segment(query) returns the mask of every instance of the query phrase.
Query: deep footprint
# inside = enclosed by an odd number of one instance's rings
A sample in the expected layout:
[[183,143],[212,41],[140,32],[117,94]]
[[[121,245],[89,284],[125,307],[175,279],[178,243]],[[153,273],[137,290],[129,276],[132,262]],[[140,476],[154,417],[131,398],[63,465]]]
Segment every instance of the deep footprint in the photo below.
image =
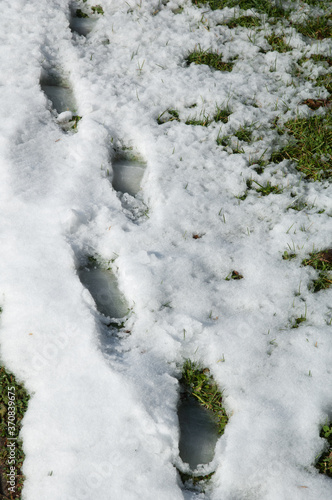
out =
[[89,17],[85,18],[86,17],[79,17],[77,14],[77,10],[75,9],[72,14],[71,18],[70,19],[70,28],[72,32],[86,37],[93,29],[97,20]]
[[184,463],[188,463],[193,472],[199,464],[207,464],[213,460],[216,443],[219,437],[218,430],[218,423],[213,412],[206,409],[196,400],[192,397],[187,397],[181,401],[178,410],[178,416],[180,428],[180,439],[179,446],[180,456]]
[[62,129],[66,131],[77,128],[77,123],[82,118],[75,114],[75,110],[77,109],[77,104],[72,89],[64,80],[59,77],[48,74],[45,74],[40,81],[40,86],[42,90],[51,103],[51,109],[55,115],[57,122]]
[[115,190],[122,193],[127,193],[134,197],[139,192],[146,165],[142,160],[129,154],[118,154],[112,161],[112,166],[113,174],[112,185]]
[[78,270],[79,277],[82,283],[90,292],[96,304],[98,311],[107,317],[116,319],[125,317],[127,315],[129,308],[122,294],[119,289],[117,280],[113,272],[109,269],[102,268],[98,263],[94,261]]
[[51,101],[53,109],[55,109],[58,114],[68,110],[74,111],[77,106],[73,93],[69,85],[67,85],[59,78],[54,77],[47,75],[41,79],[40,85],[42,90],[46,94],[47,98]]

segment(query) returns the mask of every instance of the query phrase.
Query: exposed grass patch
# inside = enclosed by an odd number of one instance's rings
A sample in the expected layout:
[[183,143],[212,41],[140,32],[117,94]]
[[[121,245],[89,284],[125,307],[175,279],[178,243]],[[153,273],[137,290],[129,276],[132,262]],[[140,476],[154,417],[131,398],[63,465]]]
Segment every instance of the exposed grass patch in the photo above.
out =
[[332,276],[330,272],[332,271],[332,249],[327,249],[327,250],[316,252],[311,253],[309,259],[305,259],[302,261],[302,265],[307,266],[309,265],[319,272],[318,279],[313,282],[312,287],[314,292],[329,288],[332,284]]
[[284,251],[283,256],[282,255],[283,260],[291,260],[297,257],[296,253]]
[[316,116],[309,118],[296,118],[285,123],[285,127],[290,134],[294,137],[295,141],[290,143],[280,151],[272,154],[272,161],[280,162],[284,159],[290,159],[296,161],[296,166],[298,170],[304,173],[307,179],[319,180],[331,177],[332,173],[332,113],[330,112],[323,116]]
[[252,137],[252,131],[251,127],[247,126],[243,126],[234,133],[234,136],[241,141],[250,142],[250,141]]
[[[22,447],[22,441],[18,438],[21,427],[21,422],[28,406],[28,402],[30,397],[23,386],[17,382],[13,374],[7,371],[4,366],[0,366],[0,443],[1,447],[0,454],[0,466],[1,482],[3,486],[3,492],[6,497],[11,500],[20,500],[24,479],[22,472],[22,467],[25,456]],[[12,482],[9,482],[13,477],[11,473],[14,470],[15,476],[14,485],[12,488]],[[12,443],[16,444],[9,449],[8,445],[12,445]],[[12,461],[14,455],[15,462]],[[11,423],[15,424],[12,427]]]
[[231,19],[223,24],[226,25],[231,29],[239,26],[240,27],[244,27],[249,28],[256,27],[260,26],[261,21],[259,17],[253,16],[242,16],[240,17]]
[[173,109],[166,109],[165,111],[158,116],[157,121],[158,124],[163,124],[172,121],[176,121],[180,122],[179,113],[177,110]]
[[220,137],[219,134],[216,140],[217,145],[221,146],[226,147],[230,146],[231,140],[230,142],[230,137],[226,135]]
[[332,58],[327,57],[321,54],[313,54],[309,57],[315,62],[326,62],[327,64],[327,66],[332,66]]
[[212,10],[222,9],[226,7],[230,7],[230,8],[238,6],[244,10],[250,9],[254,9],[260,13],[264,13],[272,17],[284,17],[287,15],[287,11],[286,11],[274,4],[269,0],[192,0],[193,4],[199,7],[204,5],[208,5]]
[[322,428],[320,433],[320,437],[326,438],[328,445],[328,449],[322,453],[317,462],[315,466],[319,471],[319,472],[328,476],[332,478],[332,422],[328,423],[328,421]]
[[101,5],[95,5],[97,6],[92,6],[91,8],[93,12],[94,13],[102,15],[104,15],[104,13],[103,9]]
[[301,315],[300,317],[296,318],[292,326],[293,329],[298,328],[302,323],[306,321],[306,315]]
[[253,182],[259,186],[259,188],[255,190],[263,196],[266,196],[272,193],[274,194],[278,194],[282,193],[283,189],[281,187],[280,189],[278,185],[271,185],[271,184],[268,180],[267,182],[265,186],[264,186],[256,181],[253,180],[252,183]]
[[269,36],[265,37],[268,42],[274,50],[280,52],[280,53],[284,53],[292,50],[292,47],[287,44],[282,36],[279,36],[274,33]]
[[211,122],[211,120],[208,115],[207,115],[202,111],[198,117],[196,116],[192,117],[188,117],[185,123],[187,125],[193,125],[198,126],[196,125],[203,126],[208,126]]
[[77,9],[76,12],[76,17],[81,18],[89,18],[89,15],[84,12],[80,9]]
[[221,108],[217,107],[216,112],[216,113],[213,118],[214,121],[216,122],[220,122],[226,123],[228,122],[228,118],[231,114],[232,113],[228,107],[224,108]]
[[217,420],[219,434],[223,434],[226,425],[228,421],[228,417],[225,410],[222,405],[222,392],[220,392],[218,387],[209,373],[209,369],[203,368],[198,364],[188,359],[184,362],[180,383],[187,393],[197,399],[201,405],[208,409],[213,411]]
[[71,122],[74,122],[72,126],[70,127],[75,130],[76,128],[77,130],[78,123],[82,118],[82,117],[77,115],[73,115]]
[[220,71],[226,71],[231,72],[234,64],[235,63],[229,62],[222,62],[222,55],[217,52],[214,52],[207,50],[206,51],[202,50],[200,46],[197,46],[195,50],[187,56],[186,60],[188,65],[192,63],[199,64],[207,65],[210,67]]
[[234,280],[238,280],[243,279],[243,276],[238,272],[234,270],[232,271],[231,271],[225,279],[227,281]]
[[320,75],[316,80],[316,84],[319,86],[324,86],[331,95],[332,93],[332,75],[330,74],[326,74],[324,75]]
[[296,28],[296,30],[305,36],[315,39],[321,40],[325,38],[330,38],[332,35],[332,25],[328,23],[332,18],[330,14],[329,16],[320,16],[315,18],[309,19],[303,24],[296,24],[292,25]]

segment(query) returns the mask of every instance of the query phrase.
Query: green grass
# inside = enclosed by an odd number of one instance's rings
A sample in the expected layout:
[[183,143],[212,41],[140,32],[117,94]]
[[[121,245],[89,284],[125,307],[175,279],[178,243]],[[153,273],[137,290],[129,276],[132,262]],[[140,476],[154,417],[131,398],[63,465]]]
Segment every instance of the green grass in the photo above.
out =
[[[7,371],[4,366],[0,366],[0,441],[1,445],[0,456],[0,469],[2,472],[2,482],[5,488],[5,494],[9,500],[19,500],[21,497],[21,491],[23,486],[24,478],[21,470],[25,456],[22,447],[22,442],[19,438],[15,440],[15,464],[11,465],[12,456],[7,445],[13,442],[10,437],[18,438],[22,419],[28,407],[28,402],[30,397],[23,386],[17,382],[13,374]],[[11,467],[15,466],[15,471],[16,475],[14,488],[15,492],[8,491],[7,486],[8,477]],[[11,413],[14,413],[14,419],[15,429],[12,434],[11,427],[7,425],[10,421]],[[15,407],[15,413],[10,409]]]
[[103,9],[101,5],[95,5],[97,6],[92,6],[91,8],[94,14],[95,13],[103,15],[104,13]]
[[222,9],[226,7],[232,8],[237,6],[244,10],[250,9],[254,9],[260,13],[264,13],[272,17],[284,17],[287,15],[287,11],[284,10],[276,5],[275,5],[269,0],[192,0],[193,4],[199,7],[204,6],[208,6],[213,10]]
[[77,115],[73,115],[72,120],[70,120],[74,122],[72,126],[70,127],[75,130],[76,128],[77,130],[78,123],[82,118],[82,117]]
[[220,108],[217,106],[216,112],[213,118],[214,121],[217,122],[227,123],[228,122],[228,118],[232,113],[230,109],[228,107],[224,108]]
[[285,251],[284,250],[283,257],[282,255],[283,260],[291,260],[297,257],[296,253]]
[[238,272],[234,270],[232,271],[231,271],[225,279],[227,281],[234,280],[238,280],[243,279],[243,276]]
[[208,126],[211,122],[211,120],[208,115],[207,115],[203,112],[202,111],[197,119],[197,116],[192,117],[188,117],[185,123],[187,125],[193,125],[198,126],[196,125],[203,126]]
[[[219,108],[217,105],[216,112],[212,118],[203,111],[198,115],[190,116],[186,119],[185,124],[187,125],[202,126],[207,127],[212,121],[219,122],[228,123],[228,118],[231,114],[231,111],[227,108]],[[162,124],[173,121],[181,122],[178,110],[173,109],[167,109],[159,115],[157,119],[158,124]],[[191,108],[196,106],[192,105]]]
[[252,128],[249,126],[242,126],[244,127],[240,127],[234,134],[235,137],[241,141],[250,142],[252,137]]
[[326,438],[328,445],[328,449],[322,453],[318,459],[315,466],[319,471],[319,472],[328,476],[332,478],[332,422],[328,423],[328,421],[322,428],[320,433],[320,437]]
[[318,86],[324,86],[331,95],[332,93],[332,75],[330,74],[326,74],[324,75],[320,75],[316,80],[317,87]]
[[239,26],[240,27],[244,27],[249,28],[256,27],[260,26],[261,20],[259,17],[253,16],[241,16],[241,17],[230,19],[231,20],[225,22],[224,25],[226,25],[231,29]]
[[166,109],[164,112],[159,115],[157,119],[157,123],[161,125],[162,124],[172,121],[176,121],[180,122],[179,113],[177,110],[173,109]]
[[293,330],[295,328],[297,328],[301,325],[300,324],[306,321],[306,316],[301,315],[301,317],[295,319],[295,321],[293,325],[292,326]]
[[222,393],[214,381],[207,368],[203,368],[198,364],[188,359],[184,362],[180,383],[187,393],[197,399],[202,406],[214,412],[217,420],[219,434],[223,434],[226,425],[228,421],[228,418],[225,410],[222,405]]
[[282,36],[279,36],[274,33],[269,36],[265,37],[268,42],[274,50],[280,52],[280,53],[284,53],[292,50],[292,47],[287,44]]
[[88,14],[84,13],[81,9],[77,9],[76,12],[76,17],[81,18],[89,18]]
[[328,16],[322,16],[310,19],[308,19],[305,23],[301,24],[296,24],[292,25],[296,28],[296,30],[301,33],[301,34],[310,38],[321,40],[326,38],[330,38],[332,35],[332,25],[329,25],[328,22],[331,21],[332,17],[331,15]]
[[282,193],[283,189],[281,187],[280,189],[278,185],[271,185],[271,184],[268,180],[267,182],[265,186],[264,186],[256,181],[251,181],[259,186],[259,188],[255,190],[263,196],[266,196],[272,193],[274,194],[278,194]]
[[332,58],[330,58],[326,56],[319,54],[313,54],[309,57],[315,62],[325,62],[327,63],[326,66],[332,66]]
[[272,161],[279,162],[285,159],[290,159],[296,161],[296,168],[305,175],[306,179],[319,180],[331,177],[332,173],[332,113],[330,112],[323,116],[316,116],[308,118],[298,118],[290,120],[285,123],[285,127],[296,141],[290,143],[280,151],[272,154]]
[[220,146],[226,147],[230,146],[231,142],[230,137],[226,135],[220,137],[219,134],[216,140],[217,145]]
[[186,59],[188,65],[192,63],[196,64],[207,65],[210,67],[220,71],[226,71],[231,72],[234,64],[233,62],[222,62],[222,55],[217,52],[214,52],[207,50],[206,51],[202,50],[200,46],[197,46],[195,50],[188,55]]
[[332,276],[330,272],[332,271],[332,249],[328,249],[322,251],[310,253],[310,258],[302,260],[302,265],[307,266],[309,265],[319,272],[318,279],[314,280],[312,286],[314,293],[328,288],[332,285]]

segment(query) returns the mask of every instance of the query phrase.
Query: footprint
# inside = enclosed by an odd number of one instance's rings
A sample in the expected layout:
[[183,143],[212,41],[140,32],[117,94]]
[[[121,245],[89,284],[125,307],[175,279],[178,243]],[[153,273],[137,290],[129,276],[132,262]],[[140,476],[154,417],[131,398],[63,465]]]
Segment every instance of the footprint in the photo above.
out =
[[97,21],[97,18],[85,17],[81,16],[85,14],[79,9],[74,9],[71,16],[70,21],[70,28],[72,32],[85,37],[92,31]]
[[130,148],[123,148],[120,150],[116,150],[112,159],[111,158],[112,176],[112,186],[117,192],[123,208],[127,216],[134,221],[136,221],[140,218],[148,215],[148,208],[142,200],[139,195],[141,188],[141,184],[144,174],[146,168],[146,164],[140,156],[133,153]]
[[141,187],[141,183],[144,173],[147,164],[137,155],[135,155],[128,150],[125,150],[120,153],[117,153],[112,160],[112,166],[113,174],[112,185],[115,190],[122,193],[127,193],[134,197],[139,191]]
[[213,460],[215,447],[219,437],[218,430],[218,425],[213,411],[205,409],[193,396],[187,396],[181,402],[178,408],[178,416],[180,428],[180,435],[179,450],[182,461],[188,464],[193,473],[199,464],[208,464]]
[[108,318],[115,319],[123,318],[128,314],[129,308],[125,299],[119,289],[117,280],[111,269],[105,268],[94,259],[90,257],[90,262],[78,270],[79,277],[83,285],[88,289],[96,304],[98,311]]
[[70,86],[66,81],[55,74],[49,73],[43,73],[40,82],[41,88],[51,103],[51,109],[55,115],[57,121],[61,128],[66,131],[72,129],[76,129],[77,123],[81,117],[75,114],[74,113],[77,107],[77,104],[72,90]]

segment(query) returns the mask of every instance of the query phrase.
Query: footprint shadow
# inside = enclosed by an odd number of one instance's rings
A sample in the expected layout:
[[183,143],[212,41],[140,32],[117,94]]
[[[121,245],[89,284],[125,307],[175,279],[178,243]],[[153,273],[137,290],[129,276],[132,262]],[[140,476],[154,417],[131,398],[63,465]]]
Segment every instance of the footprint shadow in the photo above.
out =
[[113,154],[110,162],[112,174],[111,180],[112,186],[117,193],[122,205],[122,207],[128,218],[136,222],[143,217],[148,215],[148,207],[143,201],[141,194],[141,185],[146,167],[146,163],[138,154],[134,154],[130,148],[113,149]]
[[80,117],[74,113],[77,108],[77,105],[73,91],[71,87],[67,81],[59,76],[58,72],[52,71],[47,72],[43,70],[40,79],[40,86],[47,98],[49,102],[49,108],[51,113],[54,117],[58,124],[64,131],[75,130]]
[[215,447],[219,437],[218,430],[218,423],[213,412],[206,409],[192,396],[183,396],[178,407],[178,417],[180,429],[179,454],[183,462],[188,464],[192,472],[196,471],[199,465],[205,465],[209,463],[213,460],[214,456]]
[[109,356],[119,355],[122,351],[120,341],[127,337],[130,332],[125,326],[130,310],[128,303],[119,288],[117,278],[109,267],[103,263],[98,262],[95,258],[90,257],[85,264],[80,267],[77,272],[79,278],[84,287],[89,291],[95,303],[99,316],[100,322],[99,337],[101,349],[104,355]]
[[88,34],[92,31],[96,24],[98,19],[89,17],[84,17],[84,12],[77,8],[73,6],[71,10],[71,14],[69,22],[69,26],[73,34],[77,34],[81,36],[87,37]]

